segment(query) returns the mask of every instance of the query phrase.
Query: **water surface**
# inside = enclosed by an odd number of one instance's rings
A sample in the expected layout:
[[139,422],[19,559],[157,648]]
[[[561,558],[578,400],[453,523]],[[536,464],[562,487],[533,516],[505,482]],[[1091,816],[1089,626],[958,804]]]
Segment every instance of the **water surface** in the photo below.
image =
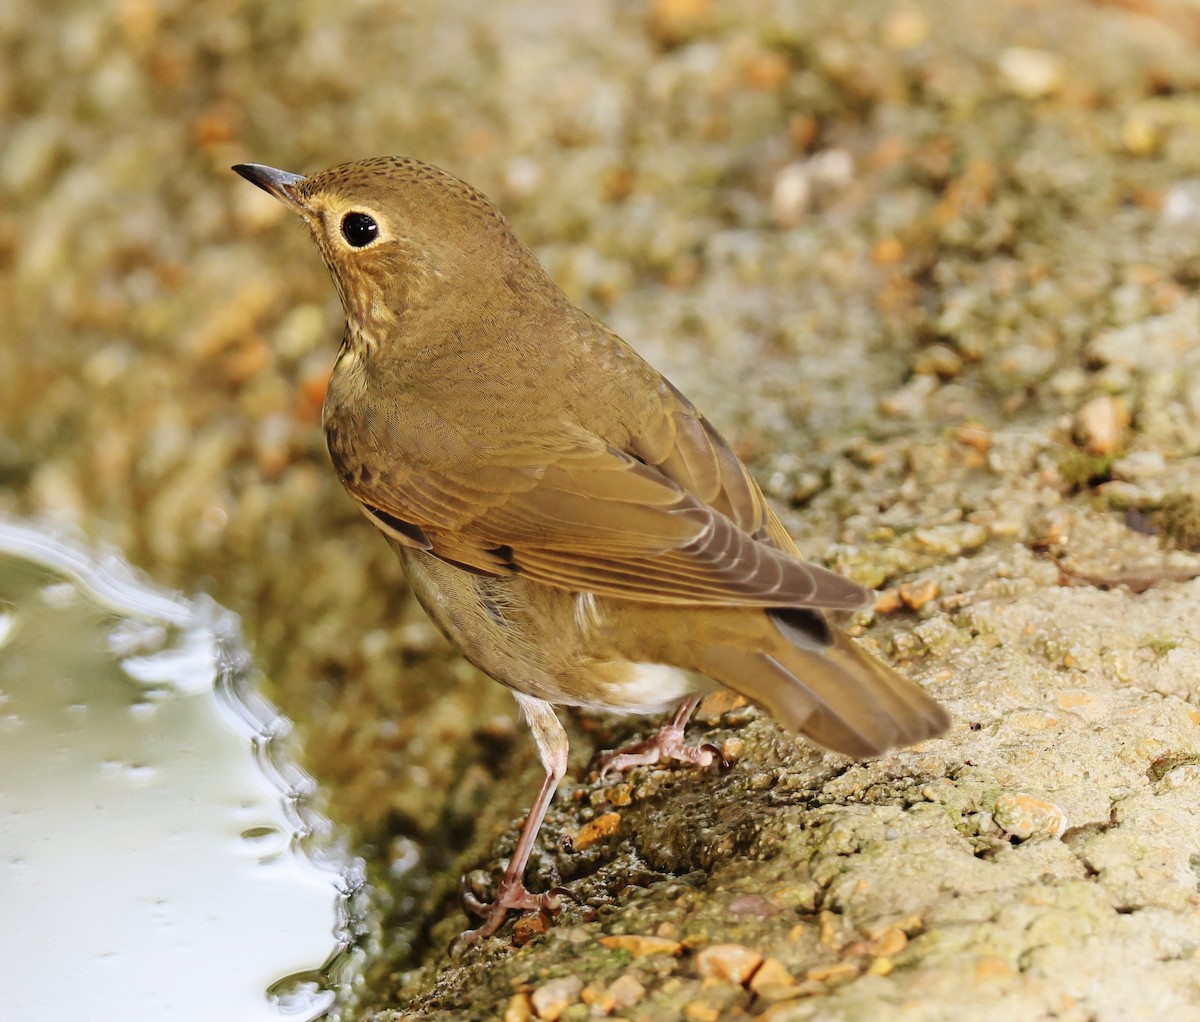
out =
[[331,986],[349,966],[346,891],[358,886],[357,869],[329,851],[328,825],[311,807],[312,781],[282,752],[287,724],[254,689],[255,669],[241,642],[236,618],[208,601],[186,600],[143,583],[117,555],[94,556],[80,547],[31,527],[0,521],[0,963],[0,1015],[29,1022],[130,1020],[270,1020],[318,1017],[332,1004]]

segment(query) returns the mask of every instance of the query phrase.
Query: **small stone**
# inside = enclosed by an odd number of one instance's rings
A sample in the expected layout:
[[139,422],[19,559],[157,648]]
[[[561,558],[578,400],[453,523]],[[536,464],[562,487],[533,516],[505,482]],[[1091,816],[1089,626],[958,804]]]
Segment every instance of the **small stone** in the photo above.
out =
[[975,967],[976,979],[981,981],[988,980],[1009,980],[1016,976],[1016,972],[1008,962],[998,956],[982,956],[977,959]]
[[788,80],[791,74],[791,68],[785,54],[770,50],[758,50],[749,55],[745,61],[742,71],[747,85],[756,91],[773,92],[778,91]]
[[629,805],[632,801],[632,786],[626,782],[621,782],[608,789],[606,796],[607,801],[613,806],[622,807]]
[[1061,837],[1068,827],[1067,815],[1055,804],[1019,794],[1002,794],[996,800],[992,815],[998,825],[1009,834],[1024,840],[1034,837]]
[[885,45],[890,49],[900,51],[911,49],[923,43],[928,37],[931,27],[927,15],[914,6],[899,6],[889,12],[884,20],[882,34]]
[[1087,402],[1075,414],[1075,430],[1087,450],[1092,454],[1101,455],[1111,454],[1121,446],[1124,429],[1130,423],[1130,416],[1124,401],[1110,395],[1102,395]]
[[743,985],[748,981],[763,961],[763,956],[758,952],[739,944],[729,943],[712,945],[700,951],[696,957],[696,973],[703,978],[713,978]]
[[1010,47],[1000,54],[997,64],[1003,84],[1014,94],[1027,99],[1041,98],[1058,90],[1064,82],[1064,71],[1061,59],[1055,54],[1043,50],[1021,47]]
[[750,981],[750,989],[760,995],[764,989],[769,987],[786,986],[794,987],[797,981],[780,961],[773,957],[766,957]]
[[746,705],[747,701],[744,697],[726,688],[720,688],[706,695],[699,704],[694,714],[694,718],[699,722],[710,726],[714,726],[720,723],[725,714]]
[[681,953],[683,947],[679,941],[659,936],[628,934],[600,937],[599,942],[610,949],[626,951],[634,957],[642,957],[659,954],[677,955]]
[[536,989],[531,996],[532,1006],[537,1018],[551,1022],[556,1022],[567,1008],[578,1002],[583,986],[582,980],[574,975],[551,980]]
[[885,590],[879,591],[876,595],[875,613],[880,614],[888,614],[893,613],[898,610],[902,605],[899,593],[896,588],[890,588]]
[[533,1008],[529,996],[524,993],[519,993],[510,998],[503,1017],[503,1022],[530,1022],[533,1018]]
[[940,595],[940,587],[936,580],[929,579],[916,583],[902,583],[899,587],[898,592],[899,600],[909,609],[918,610]]
[[650,23],[651,32],[662,45],[673,46],[684,42],[703,31],[712,22],[712,0],[655,0],[651,6]]
[[719,1019],[720,1013],[718,1009],[701,1001],[691,1001],[683,1007],[684,1018],[689,1022],[715,1022]]
[[981,453],[986,453],[990,450],[992,442],[992,435],[990,431],[982,427],[974,426],[964,426],[957,431],[956,438],[959,442],[971,447]]
[[779,908],[761,895],[753,893],[736,895],[729,903],[727,910],[731,916],[753,916],[761,918],[766,918],[778,914]]
[[547,920],[543,913],[538,913],[522,916],[513,924],[512,939],[514,946],[521,947],[528,943],[536,937],[544,934],[547,930]]
[[823,966],[818,966],[808,970],[805,976],[806,980],[832,985],[848,981],[857,978],[861,973],[861,969],[857,964],[850,962],[838,962]]
[[594,980],[582,989],[580,997],[582,1003],[591,1007],[593,1015],[610,1015],[616,1009],[616,999],[611,991],[601,983]]
[[963,360],[959,354],[946,345],[935,344],[924,348],[913,363],[913,371],[918,374],[931,375],[946,379],[951,379],[961,375],[964,367]]
[[869,940],[859,941],[844,948],[841,953],[846,957],[862,956],[874,958],[886,958],[896,955],[906,947],[908,942],[908,935],[899,923],[870,931]]
[[911,379],[891,395],[882,399],[879,406],[882,413],[890,417],[903,418],[916,416],[922,412],[929,398],[937,388],[938,382],[935,377],[927,375],[914,375]]
[[885,237],[874,244],[871,253],[872,261],[877,265],[891,265],[897,263],[904,257],[905,251],[903,242],[894,237]]
[[782,168],[776,176],[772,189],[771,204],[772,218],[777,226],[784,229],[797,227],[803,220],[811,204],[812,190],[807,168],[804,163],[793,163]]
[[745,743],[742,739],[731,736],[723,741],[721,745],[721,753],[727,762],[731,763],[735,763],[743,756],[745,749]]
[[893,925],[886,928],[874,936],[871,942],[871,953],[876,956],[890,957],[904,949],[908,941],[908,936],[900,926]]
[[958,522],[932,527],[915,529],[912,534],[913,540],[926,550],[947,557],[956,557],[968,551],[976,549],[986,543],[989,533],[985,526],[975,522]]
[[1131,482],[1146,483],[1162,477],[1166,469],[1166,461],[1161,452],[1148,450],[1128,452],[1113,463],[1112,470],[1115,477]]
[[581,826],[574,836],[572,843],[574,850],[580,851],[616,833],[619,829],[621,818],[620,813],[610,812],[601,815]]
[[1126,149],[1137,156],[1147,156],[1160,146],[1162,136],[1155,122],[1142,111],[1135,111],[1126,117],[1121,126],[1121,140]]
[[823,909],[819,915],[819,939],[821,944],[832,948],[842,943],[838,926],[839,917],[833,913]]
[[608,986],[608,994],[612,997],[615,1009],[620,1010],[634,1006],[642,1000],[646,992],[645,988],[642,983],[633,976],[627,973],[617,978]]

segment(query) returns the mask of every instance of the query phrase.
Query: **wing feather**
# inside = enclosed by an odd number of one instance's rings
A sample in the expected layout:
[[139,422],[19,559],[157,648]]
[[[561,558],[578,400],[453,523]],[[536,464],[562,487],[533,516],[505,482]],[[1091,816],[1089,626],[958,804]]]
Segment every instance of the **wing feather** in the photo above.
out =
[[530,444],[513,430],[508,445],[493,440],[486,451],[461,451],[438,462],[432,454],[372,471],[355,471],[355,465],[380,464],[382,453],[400,445],[399,438],[343,428],[335,417],[326,423],[330,449],[345,485],[393,542],[423,549],[467,569],[494,574],[517,574],[561,588],[660,604],[858,609],[870,604],[871,593],[846,578],[803,561],[751,476],[723,438],[679,391],[654,373],[621,450],[607,444],[595,433],[565,425],[553,433],[554,445]]

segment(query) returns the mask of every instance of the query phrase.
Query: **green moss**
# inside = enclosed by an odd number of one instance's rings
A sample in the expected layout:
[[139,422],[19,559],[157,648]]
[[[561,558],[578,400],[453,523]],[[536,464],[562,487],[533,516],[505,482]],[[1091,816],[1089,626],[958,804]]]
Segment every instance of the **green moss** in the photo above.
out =
[[1149,516],[1152,522],[1160,529],[1165,542],[1178,548],[1200,552],[1200,498],[1191,494],[1178,493],[1167,496],[1157,512]]
[[1167,653],[1181,645],[1180,640],[1164,637],[1151,637],[1143,640],[1143,646],[1150,649],[1158,656],[1165,656]]
[[1063,480],[1075,491],[1084,490],[1111,480],[1114,457],[1110,455],[1096,455],[1072,448],[1065,448],[1060,455],[1057,463],[1058,471]]

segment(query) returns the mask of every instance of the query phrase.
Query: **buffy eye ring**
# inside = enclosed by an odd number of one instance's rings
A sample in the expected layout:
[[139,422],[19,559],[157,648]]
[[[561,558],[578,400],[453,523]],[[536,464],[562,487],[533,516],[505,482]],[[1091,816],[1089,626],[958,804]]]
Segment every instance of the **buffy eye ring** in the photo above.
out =
[[343,236],[352,247],[361,248],[376,240],[379,234],[379,229],[375,220],[369,215],[359,212],[350,212],[344,216],[341,225],[341,229]]

